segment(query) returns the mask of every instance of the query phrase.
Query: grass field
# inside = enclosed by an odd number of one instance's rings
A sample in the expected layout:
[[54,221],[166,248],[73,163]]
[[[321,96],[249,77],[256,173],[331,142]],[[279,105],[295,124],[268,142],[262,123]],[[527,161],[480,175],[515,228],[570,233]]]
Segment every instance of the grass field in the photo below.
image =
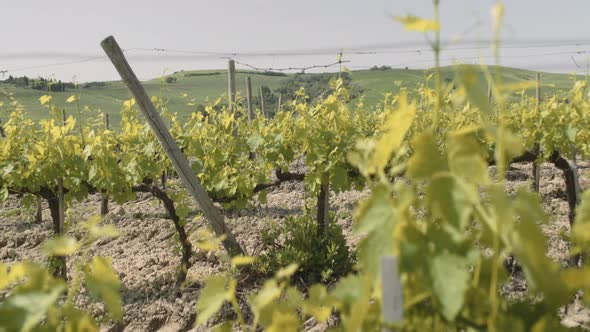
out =
[[[170,100],[168,105],[169,111],[176,112],[183,118],[189,115],[196,107],[187,105],[188,99],[180,96],[186,94],[195,99],[196,103],[205,103],[207,98],[212,100],[226,93],[227,85],[227,74],[225,70],[211,70],[207,71],[182,71],[169,75],[176,78],[176,83],[166,84],[163,91],[162,79],[158,78],[143,82],[149,94],[159,96],[161,93]],[[364,89],[365,105],[374,105],[381,101],[383,94],[387,92],[397,92],[399,88],[394,83],[399,80],[405,87],[415,87],[419,82],[424,82],[429,70],[395,69],[387,70],[362,70],[350,72],[354,83]],[[81,106],[87,105],[93,112],[103,111],[110,114],[112,124],[117,128],[120,117],[119,112],[122,102],[131,96],[121,81],[111,81],[100,87],[81,88]],[[47,110],[39,105],[38,98],[47,92],[0,83],[0,92],[11,92],[25,107],[33,119],[46,118]],[[236,77],[238,92],[244,95],[247,76],[251,76],[254,94],[257,95],[261,85],[265,85],[274,90],[279,87],[287,80],[289,76],[278,76],[248,71],[238,71]],[[572,75],[566,74],[542,73],[543,79],[543,94],[552,94],[557,91],[569,90],[572,86]],[[521,82],[534,80],[536,73],[531,71],[519,69],[501,67],[503,82]],[[63,92],[52,92],[56,104],[64,109],[70,114],[76,114],[76,105],[68,104],[64,101],[77,91],[70,90]],[[456,67],[442,67],[442,80],[452,80],[455,76]],[[483,75],[479,75],[481,84],[486,84]],[[1,114],[0,118],[5,118],[7,114]],[[530,93],[534,93],[531,88]]]

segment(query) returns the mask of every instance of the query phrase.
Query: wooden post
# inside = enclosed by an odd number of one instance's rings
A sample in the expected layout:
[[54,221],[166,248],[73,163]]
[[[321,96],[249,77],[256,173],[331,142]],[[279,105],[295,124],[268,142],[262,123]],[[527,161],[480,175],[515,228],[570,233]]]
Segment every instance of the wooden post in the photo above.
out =
[[323,180],[320,187],[320,191],[317,198],[317,231],[319,235],[323,238],[327,238],[329,230],[330,219],[329,214],[329,198],[330,190],[328,181]]
[[281,111],[281,108],[282,104],[281,106],[282,98],[282,93],[279,93],[279,95],[277,107],[277,113]]
[[[541,171],[539,163],[537,159],[533,164],[533,190],[538,193],[540,189],[540,173]],[[541,78],[540,73],[537,73],[536,95],[537,105],[537,109],[541,108],[540,107],[541,99]],[[539,156],[541,152],[539,143],[535,143],[534,148],[534,153]]]
[[[108,206],[108,196],[104,190],[101,194],[101,202],[100,215],[103,216],[107,215],[109,211]],[[104,119],[105,129],[107,130],[111,129],[108,127],[110,127],[109,114],[105,113],[104,115]]]
[[5,138],[6,136],[4,129],[2,125],[1,119],[0,121],[0,138]]
[[492,101],[492,97],[493,99],[492,92],[492,87],[491,82],[488,82],[488,101],[491,105]]
[[65,125],[66,121],[67,117],[66,119],[66,110],[64,109],[62,109],[62,117],[63,125]]
[[[65,226],[64,228],[65,220],[65,208],[64,191],[63,178],[60,177],[58,180],[58,210],[59,214],[58,231],[58,236],[63,236],[65,232]],[[65,280],[67,280],[67,268],[66,257],[57,257],[56,262],[56,274]]]
[[228,60],[228,95],[229,111],[234,114],[234,117],[236,121],[234,125],[233,131],[232,133],[234,137],[238,137],[238,124],[237,119],[239,115],[235,108],[236,98],[235,67],[235,60]]
[[576,199],[578,206],[580,203],[580,192],[581,192],[579,179],[579,175],[577,163],[577,150],[578,149],[574,148],[572,159],[572,167],[574,175],[574,181],[575,189]]
[[254,119],[252,103],[252,89],[251,78],[249,75],[246,80],[247,90],[247,104],[248,120],[251,121]]
[[[399,278],[397,257],[386,256],[381,258],[382,299],[382,308],[383,322],[393,324],[401,324],[403,320],[403,290],[400,278]],[[388,332],[393,330],[387,327],[383,330]]]
[[161,183],[163,190],[166,190],[167,180],[167,174],[166,170],[164,170],[161,175]]
[[59,178],[58,181],[58,195],[59,217],[59,231],[62,235],[64,230],[65,212],[64,189],[63,182],[63,178]]
[[106,113],[103,115],[105,116],[104,121],[105,123],[105,127],[108,131],[110,128],[110,124],[109,115],[110,114]]
[[36,198],[36,202],[37,208],[35,219],[36,223],[42,223],[42,210],[43,212],[42,203],[42,198],[41,196],[37,196]]
[[144,88],[139,81],[126,60],[119,46],[113,37],[110,36],[101,42],[101,45],[134,97],[154,133],[163,147],[183,183],[198,204],[205,217],[214,231],[217,237],[224,237],[222,244],[230,256],[242,255],[244,252],[229,229],[224,222],[224,218],[220,212],[213,204],[211,199],[193,172],[186,158],[181,151],[171,135],[147,94]]
[[261,85],[260,90],[261,108],[261,112],[263,117],[266,117],[265,110],[265,106],[264,97],[263,88]]
[[[574,145],[572,160],[571,165],[572,163],[573,179],[575,191],[575,203],[576,209],[580,205],[581,201],[581,195],[580,197],[581,192],[580,185],[578,168],[577,163],[577,150]],[[578,254],[570,258],[570,266],[573,266],[577,268],[583,266],[584,257],[582,253],[578,253]],[[570,216],[570,227],[572,227],[574,218],[575,220],[575,215]]]
[[236,93],[235,72],[235,61],[233,60],[229,60],[228,63],[228,98],[229,110],[233,113],[236,99]]

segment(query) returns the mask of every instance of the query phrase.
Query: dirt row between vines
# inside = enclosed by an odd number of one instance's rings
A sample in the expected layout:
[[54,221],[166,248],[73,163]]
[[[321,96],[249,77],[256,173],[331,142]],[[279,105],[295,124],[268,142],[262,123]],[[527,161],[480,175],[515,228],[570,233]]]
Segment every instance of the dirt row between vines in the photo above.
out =
[[[217,254],[203,252],[197,249],[192,261],[193,265],[189,270],[187,286],[178,298],[173,284],[180,261],[172,222],[166,218],[165,210],[155,198],[148,194],[139,194],[136,200],[120,205],[111,202],[109,218],[122,234],[119,238],[97,242],[91,249],[91,254],[111,257],[122,283],[122,297],[124,308],[124,317],[122,323],[114,324],[107,319],[103,305],[90,301],[86,294],[81,295],[77,304],[93,313],[101,323],[103,331],[206,331],[203,327],[192,328],[195,318],[195,304],[204,281],[211,275],[224,272],[227,266]],[[262,249],[261,235],[271,222],[283,222],[288,215],[301,214],[307,198],[302,182],[287,182],[269,191],[267,202],[262,204],[255,200],[245,209],[227,209],[223,211],[228,223],[247,253],[259,253]],[[43,261],[39,245],[51,235],[51,220],[46,205],[43,214],[43,224],[34,224],[32,213],[25,213],[19,200],[12,196],[0,211],[0,258],[5,264],[24,259]],[[565,266],[568,252],[568,245],[563,236],[569,232],[568,213],[564,182],[560,172],[550,165],[546,164],[542,166],[540,192],[545,210],[551,217],[551,222],[542,226],[549,243],[547,255]],[[368,190],[331,194],[331,208],[335,213],[337,221],[342,227],[350,247],[354,247],[358,239],[351,235],[354,209],[359,200],[369,195]],[[73,222],[85,220],[99,212],[100,196],[94,195],[83,202],[74,204],[67,214],[67,221]],[[590,311],[576,301],[561,313],[564,325],[581,327],[590,329]],[[520,186],[527,186],[530,180],[531,166],[527,164],[515,164],[508,173],[507,192],[512,192]],[[526,284],[522,275],[517,273],[503,289],[505,296],[517,297],[526,294]],[[186,225],[194,243],[197,229],[206,227],[205,220],[197,217],[195,205]],[[581,185],[583,190],[590,187],[589,163],[580,163]],[[325,326],[311,325],[308,330],[323,331]],[[259,281],[251,284],[252,291],[259,285]],[[232,315],[228,309],[222,316]]]

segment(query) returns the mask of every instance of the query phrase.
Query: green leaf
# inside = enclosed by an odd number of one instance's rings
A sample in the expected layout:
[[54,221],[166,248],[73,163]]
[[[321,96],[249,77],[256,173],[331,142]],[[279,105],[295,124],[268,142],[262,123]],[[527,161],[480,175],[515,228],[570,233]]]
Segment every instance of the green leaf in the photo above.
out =
[[257,148],[265,143],[264,138],[260,135],[256,133],[255,133],[247,139],[247,143],[250,149],[252,150],[256,150]]
[[364,295],[363,291],[364,283],[360,276],[356,275],[348,275],[347,277],[341,278],[331,291],[332,296],[337,299],[341,302],[350,306],[360,300]]
[[380,261],[381,256],[389,255],[393,253],[394,244],[393,237],[394,222],[387,222],[378,231],[374,231],[370,233],[364,238],[361,241],[358,246],[359,265],[364,269],[364,271],[373,275],[378,275],[381,266]]
[[358,235],[368,233],[375,231],[380,231],[381,227],[393,221],[394,211],[393,205],[394,206],[390,191],[385,185],[379,185],[372,189],[372,195],[367,199],[361,202],[358,206],[355,212],[355,217],[354,234]]
[[449,167],[452,173],[463,178],[475,184],[487,184],[489,181],[488,168],[488,164],[485,157],[485,153],[480,143],[475,140],[470,134],[455,134],[451,136],[448,145],[448,153]]
[[260,316],[264,309],[273,303],[278,299],[281,294],[281,289],[277,283],[277,280],[271,279],[265,282],[262,288],[253,298],[250,302],[254,313],[256,316]]
[[79,249],[80,245],[75,238],[70,237],[66,236],[57,236],[53,238],[46,241],[43,246],[43,252],[48,256],[66,256],[70,255],[74,253]]
[[520,215],[520,222],[515,224],[514,229],[505,236],[507,244],[521,265],[525,274],[530,291],[543,293],[546,306],[555,308],[566,303],[575,292],[564,282],[559,273],[560,267],[556,262],[552,261],[545,255],[547,247],[546,243],[546,239],[541,230],[537,225],[535,218],[531,218],[526,214]]
[[470,275],[469,268],[469,261],[467,258],[446,252],[429,259],[429,267],[430,277],[432,281],[432,288],[438,301],[442,306],[441,310],[444,317],[449,321],[453,321],[461,309],[465,299],[465,294],[469,286]]
[[398,101],[399,105],[399,109],[389,115],[382,128],[383,134],[377,142],[375,148],[375,152],[372,163],[378,171],[382,171],[387,164],[393,153],[398,151],[415,117],[416,109],[414,105],[408,104],[406,94],[401,94],[401,95]]
[[492,108],[487,95],[487,90],[485,90],[482,84],[478,84],[479,77],[478,73],[474,70],[474,66],[466,65],[462,65],[457,67],[457,73],[459,81],[466,92],[469,100],[474,105],[479,109],[487,114],[492,114]]
[[333,172],[333,176],[331,184],[332,188],[337,192],[342,191],[347,189],[349,184],[347,171],[346,169],[342,167],[337,167]]
[[226,280],[223,276],[212,276],[207,281],[204,288],[201,291],[196,305],[197,315],[197,319],[196,324],[200,325],[204,324],[216,313],[217,313],[227,299]]
[[102,300],[114,320],[120,320],[122,317],[122,305],[120,295],[120,291],[121,285],[117,274],[113,267],[109,258],[97,257],[93,257],[90,263],[85,268],[86,287],[94,298]]
[[212,332],[232,332],[232,323],[231,321],[227,321],[215,326],[212,328]]
[[436,138],[432,130],[428,130],[413,139],[412,144],[414,151],[408,162],[408,167],[407,172],[409,177],[417,181],[427,179],[431,177],[437,172],[449,170],[446,159],[438,151]]
[[0,331],[31,331],[35,326],[41,322],[52,305],[57,301],[59,297],[65,290],[65,285],[59,285],[51,288],[50,292],[45,292],[38,290],[32,290],[22,293],[12,295],[0,302],[0,317],[2,317],[0,324]]
[[478,193],[476,188],[460,182],[460,180],[448,174],[439,173],[440,175],[433,177],[430,184],[427,189],[426,199],[432,213],[435,218],[440,218],[449,223],[456,229],[462,231],[467,225],[473,210],[473,206],[477,201]]
[[283,268],[280,269],[276,274],[276,278],[279,279],[285,279],[289,278],[298,270],[299,266],[297,263],[292,263],[287,266]]
[[498,170],[498,178],[500,179],[504,177],[507,168],[512,159],[520,154],[525,150],[521,140],[518,136],[508,129],[503,127],[499,127],[495,134],[495,139],[496,143],[494,155]]
[[309,296],[304,302],[302,306],[303,311],[308,315],[315,317],[318,322],[323,323],[327,321],[332,311],[332,301],[327,292],[325,286],[318,284],[314,284],[309,290]]
[[299,321],[298,316],[296,312],[290,311],[274,310],[272,317],[272,322],[270,326],[264,330],[270,332],[294,332],[298,331]]
[[393,233],[395,210],[390,190],[384,185],[379,185],[373,189],[373,193],[368,199],[359,204],[355,212],[355,216],[354,235],[365,235],[358,245],[359,259],[359,264],[368,272],[376,274],[380,268],[380,257],[392,253],[393,249]]
[[93,238],[114,238],[120,236],[120,232],[111,224],[109,224],[102,226],[98,225],[101,221],[101,217],[97,215],[91,217],[84,223],[83,227],[87,229],[89,234]]
[[576,209],[576,215],[574,225],[581,224],[586,224],[586,223],[590,224],[590,191],[585,191],[582,195],[580,204]]

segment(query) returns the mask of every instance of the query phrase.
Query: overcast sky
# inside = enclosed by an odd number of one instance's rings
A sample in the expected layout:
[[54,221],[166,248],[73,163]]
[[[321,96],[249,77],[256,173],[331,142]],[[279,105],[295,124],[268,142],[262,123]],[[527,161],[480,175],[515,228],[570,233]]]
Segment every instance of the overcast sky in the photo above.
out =
[[[423,68],[433,66],[433,57],[422,34],[405,31],[391,16],[409,14],[432,18],[432,0],[196,0],[109,0],[91,1],[69,0],[6,0],[2,5],[1,17],[2,27],[0,55],[0,70],[9,71],[6,75],[53,76],[59,79],[84,81],[119,79],[113,67],[103,55],[99,42],[108,35],[114,35],[122,48],[127,50],[129,61],[139,77],[143,79],[156,77],[166,69],[170,71],[197,69],[226,68],[228,52],[238,61],[258,67],[284,68],[327,64],[335,61],[339,49],[344,49],[344,59],[350,69],[360,69],[376,65],[388,65],[396,67]],[[590,7],[589,0],[513,0],[505,2],[506,16],[502,36],[504,43],[502,65],[555,72],[585,71],[590,49],[590,37],[586,23]],[[490,63],[489,50],[473,42],[490,40],[491,31],[490,9],[494,2],[489,0],[441,0],[442,40],[452,41],[442,55],[443,65],[455,62],[475,63],[481,57]]]

